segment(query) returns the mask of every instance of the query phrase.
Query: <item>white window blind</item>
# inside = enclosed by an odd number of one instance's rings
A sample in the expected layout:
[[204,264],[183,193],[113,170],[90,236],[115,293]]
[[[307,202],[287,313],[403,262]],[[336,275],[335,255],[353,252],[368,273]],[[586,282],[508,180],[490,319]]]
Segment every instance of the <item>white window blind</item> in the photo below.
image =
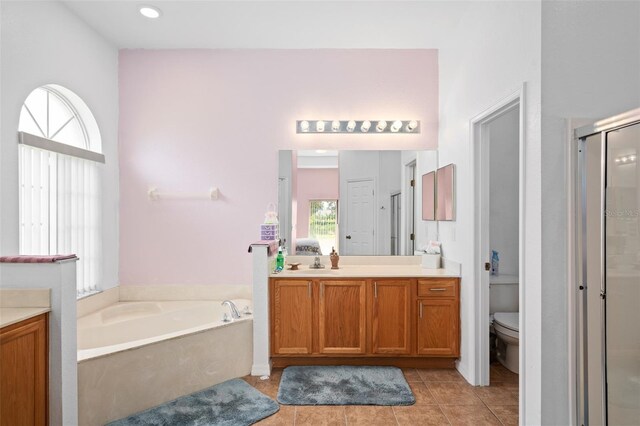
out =
[[20,254],[66,254],[75,253],[79,258],[77,265],[77,279],[79,296],[99,289],[101,248],[100,192],[98,163],[87,160],[47,151],[22,144],[19,146],[20,160]]
[[20,253],[36,255],[47,254],[76,254],[79,259],[77,263],[77,285],[78,297],[100,289],[102,249],[101,204],[101,168],[105,158],[100,152],[101,141],[95,120],[86,106],[75,94],[59,86],[44,86],[33,91],[26,100],[21,111],[19,141]]

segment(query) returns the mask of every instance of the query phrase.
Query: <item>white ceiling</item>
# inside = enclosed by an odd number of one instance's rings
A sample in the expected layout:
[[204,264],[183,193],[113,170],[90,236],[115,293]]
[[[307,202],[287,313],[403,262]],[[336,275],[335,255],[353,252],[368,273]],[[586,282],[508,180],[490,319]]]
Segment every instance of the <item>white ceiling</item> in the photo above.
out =
[[[370,2],[366,1],[185,1],[137,1],[133,0],[85,1],[62,1],[79,17],[117,47],[158,49],[169,48],[437,48],[442,46],[455,29],[461,15],[468,13],[469,2],[397,1]],[[144,18],[138,12],[139,4],[151,4],[161,9],[163,16],[155,21]]]

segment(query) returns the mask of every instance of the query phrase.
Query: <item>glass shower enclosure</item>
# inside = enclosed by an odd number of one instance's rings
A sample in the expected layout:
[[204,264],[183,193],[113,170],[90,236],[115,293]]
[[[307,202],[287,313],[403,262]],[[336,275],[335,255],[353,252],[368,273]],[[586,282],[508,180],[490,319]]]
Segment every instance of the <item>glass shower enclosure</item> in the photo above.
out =
[[576,208],[576,298],[578,331],[577,336],[577,365],[578,381],[576,389],[579,425],[638,425],[640,421],[640,163],[640,108],[628,113],[574,130],[577,145]]

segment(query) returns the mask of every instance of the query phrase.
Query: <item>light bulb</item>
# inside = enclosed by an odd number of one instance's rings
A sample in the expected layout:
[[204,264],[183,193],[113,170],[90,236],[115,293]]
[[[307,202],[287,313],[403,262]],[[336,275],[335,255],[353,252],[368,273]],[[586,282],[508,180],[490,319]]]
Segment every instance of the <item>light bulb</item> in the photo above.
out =
[[349,120],[347,124],[347,130],[348,132],[352,132],[354,131],[356,126],[356,122],[353,120]]
[[366,120],[362,122],[361,127],[361,132],[366,133],[369,131],[371,124],[371,122],[367,120]]
[[627,162],[627,157],[622,157],[621,160],[624,164],[625,163]]
[[407,124],[406,129],[407,131],[411,132],[415,130],[417,128],[418,124],[416,120],[412,120]]
[[336,120],[332,121],[332,131],[334,132],[338,132],[340,129],[340,121]]
[[382,132],[386,129],[387,125],[387,122],[383,120],[379,121],[376,127],[376,131],[378,132]]
[[636,156],[634,155],[632,155],[628,157],[630,161],[634,161],[636,160]]
[[300,122],[300,128],[302,132],[308,132],[309,128],[309,122],[305,120]]
[[395,133],[399,131],[400,130],[402,126],[402,122],[399,120],[397,120],[392,123],[390,130]]
[[620,161],[620,158],[616,158],[615,161],[616,163],[620,163],[621,159]]
[[324,132],[325,128],[325,124],[324,121],[320,120],[321,121],[317,121],[316,126],[316,131],[319,132]]
[[140,6],[139,9],[139,13],[145,17],[151,19],[155,19],[160,17],[161,13],[159,9],[155,7],[146,5],[144,6]]

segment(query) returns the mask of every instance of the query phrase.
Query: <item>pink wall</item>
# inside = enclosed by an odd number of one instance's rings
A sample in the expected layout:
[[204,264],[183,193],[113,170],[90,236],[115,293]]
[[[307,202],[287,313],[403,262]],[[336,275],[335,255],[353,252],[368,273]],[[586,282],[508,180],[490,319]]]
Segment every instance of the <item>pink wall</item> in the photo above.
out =
[[[251,260],[246,247],[259,237],[259,228],[267,202],[277,202],[277,150],[284,149],[432,149],[437,146],[438,118],[438,62],[435,50],[122,50],[119,59],[120,272],[120,284],[251,284]],[[295,119],[412,118],[422,120],[422,133],[418,135],[295,135]],[[151,202],[146,195],[150,185],[169,191],[207,191],[212,185],[220,188],[221,200],[163,200]]]
[[309,215],[309,201],[321,199],[339,199],[339,173],[338,168],[328,169],[312,169],[300,168],[297,172],[298,183],[297,196],[298,207],[297,210],[297,225],[296,227],[297,237],[302,238],[308,237]]

